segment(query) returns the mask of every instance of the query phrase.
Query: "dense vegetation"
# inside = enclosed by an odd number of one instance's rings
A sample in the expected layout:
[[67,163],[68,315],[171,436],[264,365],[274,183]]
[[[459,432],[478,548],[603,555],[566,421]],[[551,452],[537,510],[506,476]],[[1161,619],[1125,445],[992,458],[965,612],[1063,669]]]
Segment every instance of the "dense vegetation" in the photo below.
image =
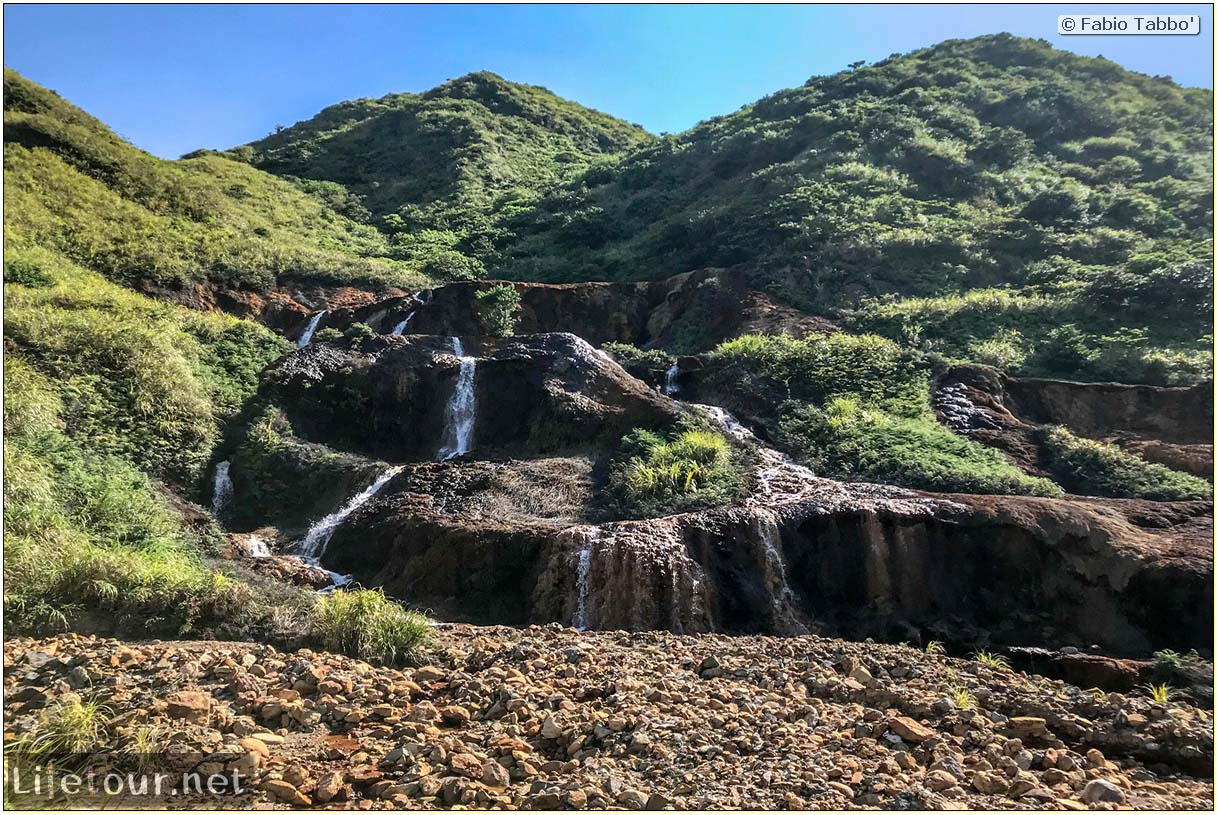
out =
[[393,94],[377,99],[361,99],[330,106],[309,120],[281,130],[255,143],[228,151],[231,156],[277,174],[337,183],[359,196],[359,203],[347,212],[359,220],[374,222],[393,238],[394,255],[416,261],[436,277],[457,278],[484,274],[483,261],[499,233],[496,222],[527,207],[543,192],[617,155],[654,139],[640,128],[558,97],[543,88],[506,82],[490,72],[462,76],[423,94]]
[[1076,493],[1119,498],[1140,498],[1152,500],[1169,501],[1211,499],[1213,487],[1205,480],[1143,459],[1110,444],[1078,437],[1063,427],[1045,427],[1038,432],[1040,442],[1049,454],[1050,466],[1056,478]]
[[[1165,382],[1195,380],[1207,366],[1212,305],[1212,93],[1125,71],[1114,63],[1053,50],[1047,43],[999,35],[952,42],[809,82],[640,149],[615,166],[598,167],[504,224],[507,234],[490,266],[497,275],[542,280],[655,278],[694,268],[740,266],[751,270],[759,286],[806,308],[831,314],[868,296],[888,298],[863,307],[859,328],[964,358],[994,360],[1016,370]],[[988,287],[996,292],[962,302],[959,295]],[[955,328],[955,314],[971,319],[967,329]]]
[[718,346],[713,356],[736,366],[785,398],[778,419],[783,441],[823,475],[887,482],[929,490],[1000,494],[1062,495],[1062,491],[1049,480],[1027,476],[1008,462],[1001,453],[951,433],[937,421],[929,405],[929,376],[924,362],[901,351],[892,341],[869,335],[836,334],[802,339],[773,336],[745,336]]

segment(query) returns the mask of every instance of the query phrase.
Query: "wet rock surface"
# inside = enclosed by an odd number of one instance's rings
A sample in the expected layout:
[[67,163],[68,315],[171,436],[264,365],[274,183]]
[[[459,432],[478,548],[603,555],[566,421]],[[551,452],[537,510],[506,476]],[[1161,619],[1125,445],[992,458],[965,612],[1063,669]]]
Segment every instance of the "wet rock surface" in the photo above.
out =
[[[283,408],[298,433],[308,440],[381,459],[401,461],[434,458],[444,437],[447,404],[455,386],[460,364],[450,337],[415,335],[371,337],[354,349],[341,344],[316,343],[284,358],[267,372],[267,395]],[[473,385],[475,405],[488,406],[475,414],[473,449],[491,447],[507,452],[515,448],[536,453],[583,446],[598,438],[618,438],[633,427],[657,427],[673,422],[681,408],[628,374],[608,356],[572,334],[555,333],[504,339],[491,346],[465,348],[465,353],[477,359]]]
[[[12,638],[5,645],[5,743],[36,732],[41,714],[73,693],[106,705],[102,754],[141,727],[157,726],[164,755],[181,766],[237,771],[249,791],[219,803],[262,808],[524,808],[1010,809],[1211,808],[1212,715],[1184,703],[1159,704],[1137,694],[1106,693],[904,647],[799,636],[787,638],[576,631],[556,626],[517,628],[442,627],[413,667],[393,670],[334,655],[231,642],[121,642],[71,635],[39,640]],[[69,683],[76,668],[90,680],[75,691]],[[202,802],[169,798],[162,805],[183,806]],[[95,756],[123,767],[123,755]]]

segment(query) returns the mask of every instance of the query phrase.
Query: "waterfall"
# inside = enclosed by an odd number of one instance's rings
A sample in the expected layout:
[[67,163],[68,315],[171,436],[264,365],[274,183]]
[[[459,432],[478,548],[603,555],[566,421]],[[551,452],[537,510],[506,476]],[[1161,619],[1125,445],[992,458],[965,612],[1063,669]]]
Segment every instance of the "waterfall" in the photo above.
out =
[[230,462],[226,460],[216,464],[215,472],[212,503],[213,514],[218,517],[227,507],[231,503],[233,492],[233,486],[230,476]]
[[757,540],[761,544],[762,572],[768,583],[767,588],[771,594],[776,623],[794,597],[786,576],[785,564],[781,550],[781,531],[775,515],[766,511],[758,510],[755,517]]
[[663,392],[665,395],[674,396],[679,392],[679,386],[677,380],[679,369],[679,363],[675,360],[672,365],[666,370],[664,379]]
[[312,525],[298,547],[298,554],[303,560],[317,564],[320,561],[333,534],[349,515],[370,499],[392,478],[402,470],[403,466],[396,466],[388,469],[383,473],[369,486],[351,499],[337,511],[328,515]]
[[391,333],[394,335],[402,335],[417,312],[419,307],[425,305],[430,301],[432,293],[429,289],[415,294],[411,294],[412,309],[403,320],[396,324]]
[[297,342],[297,349],[303,348],[309,344],[321,321],[328,312],[323,310],[316,313],[312,318]]
[[391,333],[394,335],[402,335],[407,327],[411,319],[414,315],[414,311],[410,311],[402,321],[395,325]]
[[458,357],[460,364],[455,384],[447,406],[446,415],[446,424],[441,445],[437,455],[437,460],[443,461],[466,454],[471,450],[475,420],[475,382],[476,358],[464,356],[463,346],[459,338],[453,337],[452,342],[454,355]]
[[266,542],[259,535],[251,534],[247,540],[249,552],[249,556],[253,558],[269,557],[272,553]]
[[585,536],[584,544],[577,554],[576,580],[577,584],[577,605],[572,623],[574,627],[580,630],[586,630],[589,626],[588,608],[589,588],[588,580],[592,562],[592,546],[597,534],[590,533]]

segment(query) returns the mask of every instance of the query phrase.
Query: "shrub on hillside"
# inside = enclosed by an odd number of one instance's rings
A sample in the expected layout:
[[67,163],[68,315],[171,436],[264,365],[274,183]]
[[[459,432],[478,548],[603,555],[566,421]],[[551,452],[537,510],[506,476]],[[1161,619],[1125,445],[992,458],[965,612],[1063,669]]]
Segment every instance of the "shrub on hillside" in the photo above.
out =
[[1204,480],[1143,459],[1109,444],[1076,436],[1063,427],[1043,427],[1038,432],[1038,439],[1050,455],[1050,467],[1058,479],[1075,493],[1117,498],[1136,498],[1167,501],[1210,499],[1213,493],[1213,487]]
[[1015,494],[1060,497],[1063,491],[1047,479],[1028,476],[1016,468],[998,451],[949,432],[930,416],[899,416],[865,407],[854,398],[838,397],[821,409],[809,405],[786,411],[779,422],[784,443],[800,451],[818,472],[853,479],[887,482],[925,490],[987,494]]
[[496,337],[507,337],[514,333],[519,317],[521,297],[516,288],[509,284],[498,284],[479,291],[475,294],[479,319],[486,333]]

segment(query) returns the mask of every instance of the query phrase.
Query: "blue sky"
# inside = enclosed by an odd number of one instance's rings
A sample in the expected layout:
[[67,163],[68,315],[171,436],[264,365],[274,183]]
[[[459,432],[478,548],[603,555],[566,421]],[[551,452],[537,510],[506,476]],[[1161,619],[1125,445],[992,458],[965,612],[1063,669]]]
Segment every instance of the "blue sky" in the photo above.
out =
[[[275,127],[308,118],[324,106],[347,99],[426,89],[470,71],[491,70],[513,81],[542,85],[563,96],[637,123],[654,132],[677,132],[711,116],[730,112],[773,91],[841,70],[853,60],[873,61],[948,39],[1003,31],[1047,39],[1056,46],[1089,55],[1101,54],[1135,71],[1172,76],[1184,85],[1213,87],[1213,15],[1208,5],[1008,5],[1004,6],[236,6],[5,6],[5,63],[92,113],[138,146],[169,158],[200,147],[225,148],[264,136]],[[1058,36],[1055,24],[1059,13],[1136,13],[1150,11],[1202,15],[1201,36]]]

